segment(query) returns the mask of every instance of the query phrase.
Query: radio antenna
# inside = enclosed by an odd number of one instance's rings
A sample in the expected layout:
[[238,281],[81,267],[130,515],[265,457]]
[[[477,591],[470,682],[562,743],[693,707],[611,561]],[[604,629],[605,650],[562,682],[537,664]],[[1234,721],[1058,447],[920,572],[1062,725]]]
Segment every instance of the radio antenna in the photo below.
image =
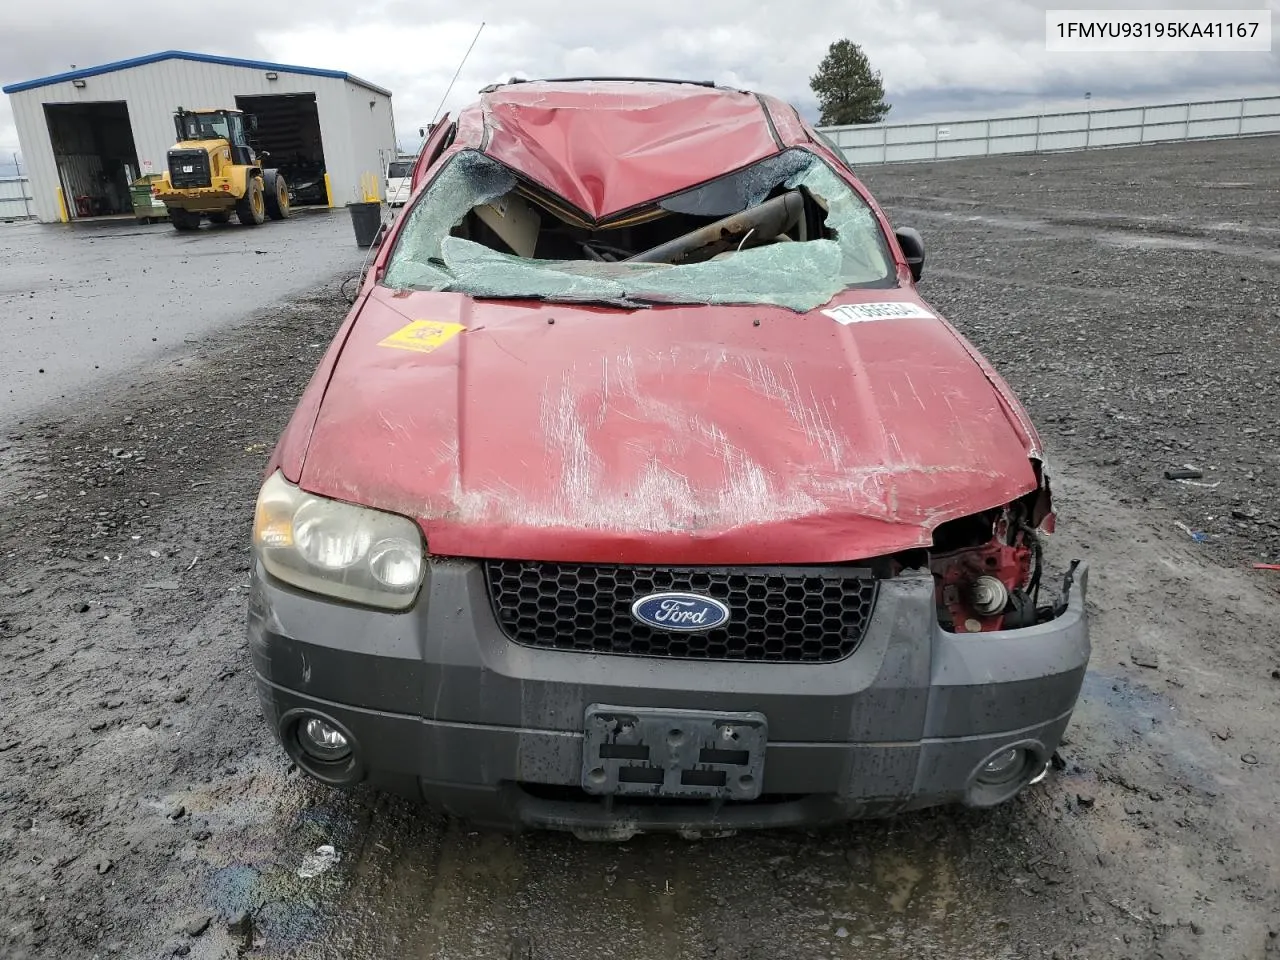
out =
[[476,34],[467,50],[443,96],[441,101],[432,117],[431,123],[434,125],[448,97],[475,45],[486,22],[482,22]]

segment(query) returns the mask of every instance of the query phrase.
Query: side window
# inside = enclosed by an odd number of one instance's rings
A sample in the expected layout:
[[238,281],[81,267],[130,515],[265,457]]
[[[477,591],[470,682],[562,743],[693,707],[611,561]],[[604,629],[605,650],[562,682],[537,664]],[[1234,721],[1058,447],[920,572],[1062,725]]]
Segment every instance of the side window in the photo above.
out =
[[449,129],[442,142],[441,151],[449,148],[453,143],[456,138],[457,130],[457,123],[451,123]]
[[457,128],[456,123],[450,123],[447,129],[439,140],[433,147],[427,161],[428,166],[434,162],[444,150],[448,149],[455,139]]
[[412,181],[412,188],[416,190],[425,172],[447,147],[452,144],[456,136],[457,128],[456,122],[449,122],[449,117],[447,113],[439,122],[436,128],[429,135],[413,168]]

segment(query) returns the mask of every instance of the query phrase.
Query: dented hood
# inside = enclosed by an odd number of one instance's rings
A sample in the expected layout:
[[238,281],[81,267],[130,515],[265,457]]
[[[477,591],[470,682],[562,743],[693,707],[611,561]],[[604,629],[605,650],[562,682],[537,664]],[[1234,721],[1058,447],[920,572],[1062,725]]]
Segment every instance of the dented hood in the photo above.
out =
[[1035,433],[1002,383],[951,328],[905,290],[851,291],[809,315],[772,307],[676,306],[633,311],[531,302],[477,301],[457,294],[395,291],[375,287],[352,328],[325,394],[303,465],[300,484],[311,492],[410,515],[420,521],[433,554],[609,563],[803,563],[853,560],[928,545],[938,523],[1012,501],[1037,485],[1028,457],[1037,453]]

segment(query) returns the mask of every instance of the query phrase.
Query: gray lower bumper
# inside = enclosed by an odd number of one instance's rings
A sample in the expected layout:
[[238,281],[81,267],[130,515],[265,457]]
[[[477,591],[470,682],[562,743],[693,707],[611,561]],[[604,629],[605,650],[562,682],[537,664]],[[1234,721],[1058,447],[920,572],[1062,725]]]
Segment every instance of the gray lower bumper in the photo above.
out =
[[[419,605],[405,614],[377,613],[328,602],[279,586],[255,570],[249,621],[250,644],[264,713],[278,737],[303,768],[333,783],[369,782],[424,797],[474,821],[594,831],[617,837],[644,830],[709,830],[792,825],[888,814],[931,805],[999,800],[974,788],[974,774],[990,757],[1016,744],[1042,767],[1062,737],[1077,699],[1090,653],[1085,604],[1088,568],[1081,564],[1066,612],[1053,622],[1019,630],[973,635],[950,635],[936,625],[931,577],[907,577],[883,582],[866,638],[852,656],[835,664],[733,663],[634,658],[526,648],[508,641],[494,621],[479,563],[434,562]],[[768,722],[761,794],[749,802],[660,800],[592,796],[583,790],[584,716],[593,704],[726,713],[759,712]],[[312,770],[288,731],[302,711],[321,714],[347,732],[356,745],[355,758],[339,770]]]

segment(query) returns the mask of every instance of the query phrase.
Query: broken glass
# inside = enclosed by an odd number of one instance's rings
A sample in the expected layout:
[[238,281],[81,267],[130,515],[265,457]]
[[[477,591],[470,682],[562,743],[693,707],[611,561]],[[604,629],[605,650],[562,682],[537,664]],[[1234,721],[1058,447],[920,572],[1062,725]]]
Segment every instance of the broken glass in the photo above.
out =
[[815,154],[792,149],[739,172],[660,202],[661,210],[714,218],[752,208],[780,188],[805,190],[825,212],[826,237],[799,241],[783,235],[774,242],[723,252],[701,262],[682,264],[536,259],[502,252],[452,234],[474,208],[495,202],[516,188],[517,178],[508,168],[475,151],[463,151],[448,163],[409,214],[382,281],[389,287],[457,292],[479,297],[610,303],[623,306],[664,303],[707,304],[773,304],[801,312],[818,308],[847,286],[887,286],[894,281],[893,263],[879,225],[869,206]]
[[790,150],[751,165],[744,169],[665,199],[659,202],[659,207],[674,212],[719,217],[723,217],[759,204],[765,200],[773,188],[808,168],[815,158],[813,154],[800,150]]
[[826,226],[836,233],[842,257],[840,274],[846,286],[868,285],[884,278],[892,269],[892,261],[878,222],[869,206],[817,156],[810,154],[812,161],[807,168],[786,181],[787,188],[802,187],[825,205],[827,211]]

